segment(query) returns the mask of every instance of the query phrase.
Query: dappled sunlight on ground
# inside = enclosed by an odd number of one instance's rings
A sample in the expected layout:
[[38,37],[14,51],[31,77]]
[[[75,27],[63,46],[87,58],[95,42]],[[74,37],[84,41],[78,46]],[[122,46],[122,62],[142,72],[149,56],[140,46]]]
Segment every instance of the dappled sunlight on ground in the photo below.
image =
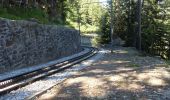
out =
[[56,100],[56,99],[61,100],[79,100],[83,99],[87,100],[100,99],[108,99],[112,100],[117,99],[132,100],[141,98],[139,99],[143,100],[153,98],[157,98],[157,94],[154,93],[160,92],[159,96],[161,96],[160,88],[161,89],[163,89],[170,85],[170,69],[165,67],[144,67],[145,65],[137,67],[126,67],[126,65],[130,63],[134,63],[134,59],[129,59],[129,57],[124,56],[126,57],[120,56],[119,58],[119,54],[125,53],[129,53],[130,52],[121,50],[123,51],[118,50],[118,51],[114,52],[118,54],[109,54],[111,55],[106,54],[104,58],[99,61],[83,70],[84,71],[77,72],[71,77],[65,81],[61,84],[55,87],[49,92],[43,95],[38,99],[43,100],[47,100],[51,99]]
[[117,69],[113,71],[117,72],[128,71],[134,70],[134,68],[129,68],[131,67],[127,68],[123,67],[117,67],[119,68],[115,68]]
[[[161,87],[165,86],[169,84],[169,80],[166,79],[170,78],[170,72],[165,71],[167,70],[158,71],[154,69],[154,71],[145,71],[148,69],[141,70],[140,72],[128,70],[126,70],[130,72],[125,73],[123,72],[118,74],[111,70],[109,72],[107,69],[107,73],[100,75],[103,71],[106,71],[103,69],[95,69],[93,70],[85,72],[87,73],[81,72],[77,73],[73,78],[70,78],[63,83],[62,86],[56,87],[57,93],[55,90],[55,94],[49,94],[44,95],[45,97],[49,99],[49,97],[54,99],[55,98],[59,98],[63,97],[64,98],[69,97],[67,98],[72,98],[73,95],[78,95],[76,94],[71,94],[74,93],[80,92],[77,94],[81,97],[86,97],[95,98],[93,97],[103,98],[107,97],[110,93],[107,92],[113,89],[116,91],[124,91],[129,92],[127,91],[134,92],[142,92],[145,87],[145,86],[149,86],[154,87],[161,86]],[[123,69],[119,70],[122,71]]]
[[117,61],[113,61],[113,64],[117,64],[115,63],[119,64],[126,63],[130,63],[132,61],[128,61],[118,60]]

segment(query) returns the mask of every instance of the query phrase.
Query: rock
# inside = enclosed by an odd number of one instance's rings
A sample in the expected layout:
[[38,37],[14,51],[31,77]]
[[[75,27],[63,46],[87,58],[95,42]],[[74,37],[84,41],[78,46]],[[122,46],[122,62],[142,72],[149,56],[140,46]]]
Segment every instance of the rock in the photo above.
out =
[[0,65],[4,65],[0,67],[0,72],[4,72],[4,70],[12,69],[15,68],[19,68],[27,66],[31,66],[36,64],[45,63],[51,60],[57,59],[66,56],[79,52],[81,48],[80,45],[80,36],[77,30],[71,29],[69,28],[56,26],[52,25],[48,25],[38,24],[39,22],[38,20],[33,18],[28,21],[20,20],[15,20],[1,19],[0,17],[0,61],[1,59]]
[[170,89],[166,90],[162,93],[165,99],[170,100]]

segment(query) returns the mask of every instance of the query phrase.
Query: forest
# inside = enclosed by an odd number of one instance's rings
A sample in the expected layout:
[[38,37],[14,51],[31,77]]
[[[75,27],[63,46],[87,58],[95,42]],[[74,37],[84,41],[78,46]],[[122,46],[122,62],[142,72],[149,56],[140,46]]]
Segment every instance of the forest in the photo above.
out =
[[[80,23],[82,35],[83,34],[97,33],[100,36],[96,38],[97,43],[106,44],[111,41],[110,34],[111,30],[110,26],[114,28],[113,33],[113,37],[119,37],[125,41],[124,46],[131,47],[135,47],[145,53],[152,55],[160,56],[165,59],[170,59],[170,0],[111,0],[105,0],[107,1],[99,0],[0,0],[0,17],[5,18],[17,20],[26,20],[33,19],[38,21],[39,23],[46,24],[64,25],[65,26],[74,28],[79,29],[78,23]],[[114,15],[111,17],[111,13]],[[111,22],[114,24],[111,26]],[[138,47],[140,43],[141,47]]]

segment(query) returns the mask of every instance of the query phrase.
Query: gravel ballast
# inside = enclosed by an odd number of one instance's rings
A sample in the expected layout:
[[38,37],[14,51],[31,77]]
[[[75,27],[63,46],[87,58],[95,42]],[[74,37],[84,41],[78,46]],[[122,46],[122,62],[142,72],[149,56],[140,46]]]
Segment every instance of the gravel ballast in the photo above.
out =
[[[72,75],[75,71],[77,71],[81,70],[95,62],[97,60],[101,58],[104,52],[105,53],[109,51],[106,51],[100,50],[98,54],[95,56],[87,60],[82,62],[82,63],[75,65],[69,69],[68,69],[63,72],[57,73],[53,75],[46,77],[46,78],[39,81],[37,81],[31,84],[17,90],[13,91],[10,92],[10,93],[0,97],[0,100],[23,100],[34,94],[36,94],[38,92],[43,91],[63,81],[68,77]],[[50,64],[57,63],[55,62],[60,62],[62,61],[70,58],[73,57],[80,55],[89,51],[89,49],[85,49],[84,51],[78,54],[74,55],[73,56],[64,58],[54,62],[50,62]],[[12,73],[16,73],[19,71],[16,71]],[[36,69],[31,69],[30,67],[30,70],[34,70]],[[46,65],[41,65],[44,66],[48,66]],[[4,77],[6,77],[5,74]],[[40,68],[42,67],[37,67]],[[48,64],[49,66],[49,63]]]

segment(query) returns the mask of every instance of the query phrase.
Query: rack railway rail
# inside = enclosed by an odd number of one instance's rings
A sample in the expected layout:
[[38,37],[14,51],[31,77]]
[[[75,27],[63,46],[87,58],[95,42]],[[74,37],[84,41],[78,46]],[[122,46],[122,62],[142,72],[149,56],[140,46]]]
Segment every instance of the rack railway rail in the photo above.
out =
[[29,72],[15,76],[11,77],[6,79],[0,80],[0,96],[8,93],[11,91],[12,91],[25,86],[29,84],[34,82],[51,75],[56,73],[59,72],[63,71],[68,68],[69,68],[74,65],[79,63],[93,56],[97,53],[98,50],[97,49],[92,47],[87,47],[90,49],[89,52],[86,53],[77,57],[72,58],[66,61],[49,66],[42,68]]

